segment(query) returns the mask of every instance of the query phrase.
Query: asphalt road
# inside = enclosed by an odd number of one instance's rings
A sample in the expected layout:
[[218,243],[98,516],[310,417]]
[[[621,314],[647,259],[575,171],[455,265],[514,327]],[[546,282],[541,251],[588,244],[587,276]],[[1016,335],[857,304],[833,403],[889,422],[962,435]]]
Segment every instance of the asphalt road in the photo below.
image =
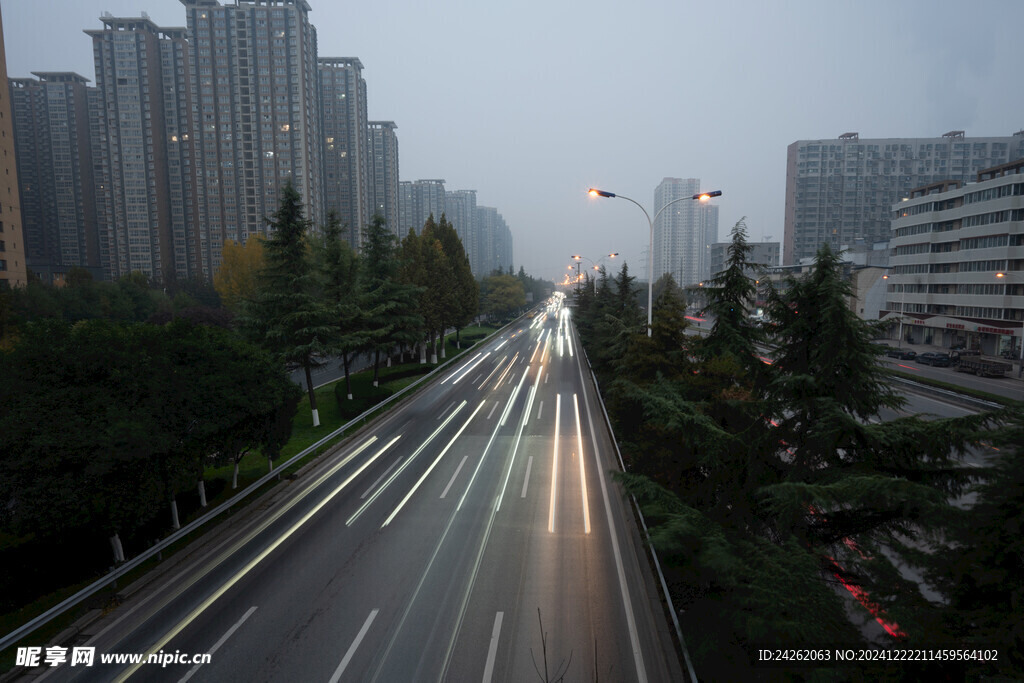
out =
[[96,653],[212,653],[209,664],[61,667],[50,671],[45,680],[264,681],[509,681],[564,680],[641,681],[683,680],[665,618],[653,596],[653,582],[627,506],[608,474],[615,458],[568,313],[562,308],[491,341],[299,480],[284,500],[237,525],[215,553],[196,557],[162,585],[115,610],[84,646],[96,646]]

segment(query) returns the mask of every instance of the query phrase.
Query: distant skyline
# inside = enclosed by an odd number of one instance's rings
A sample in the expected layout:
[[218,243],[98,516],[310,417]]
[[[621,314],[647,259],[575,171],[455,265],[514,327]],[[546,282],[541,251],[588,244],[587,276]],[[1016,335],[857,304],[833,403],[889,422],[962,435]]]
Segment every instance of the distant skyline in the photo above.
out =
[[[585,189],[594,186],[632,197],[654,215],[653,192],[664,177],[701,178],[701,189],[720,189],[720,241],[744,215],[752,241],[783,241],[786,146],[799,139],[829,139],[854,130],[864,138],[930,137],[964,129],[969,137],[1009,135],[1024,128],[1024,92],[1019,86],[1018,28],[1024,19],[1024,2],[991,0],[966,9],[962,3],[929,0],[822,3],[813,1],[688,3],[643,1],[629,5],[599,0],[582,9],[533,1],[492,6],[468,1],[423,4],[406,2],[343,3],[309,0],[320,56],[359,57],[367,84],[369,119],[396,122],[401,179],[444,178],[447,190],[474,189],[479,205],[497,207],[513,232],[515,263],[536,276],[560,280],[574,252],[597,259],[604,253],[619,252],[636,275],[643,275],[648,233],[643,213],[626,201],[589,199]],[[27,77],[34,71],[74,71],[94,81],[91,42],[82,31],[100,27],[99,15],[138,16],[144,11],[160,26],[184,26],[185,12],[180,0],[1,0],[9,77]]]

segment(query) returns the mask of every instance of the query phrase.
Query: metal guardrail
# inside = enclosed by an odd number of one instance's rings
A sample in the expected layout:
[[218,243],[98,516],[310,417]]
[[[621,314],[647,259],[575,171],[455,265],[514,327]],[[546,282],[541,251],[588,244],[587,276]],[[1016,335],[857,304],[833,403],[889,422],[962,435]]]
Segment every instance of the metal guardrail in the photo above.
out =
[[[28,622],[0,638],[0,652],[6,648],[94,594],[192,532],[200,528],[257,491],[265,484],[280,476],[280,472],[318,449],[361,421],[427,380],[460,358],[461,354],[446,361],[427,374],[391,396],[370,408],[275,468],[228,500],[180,529],[145,551],[108,573],[85,588],[64,600]],[[520,320],[521,315],[484,338],[492,337]]]
[[[635,496],[630,494],[634,509],[641,523],[646,541],[650,551],[658,576],[662,592],[668,605],[676,635],[682,651],[687,669],[692,683],[699,683],[691,662],[673,601],[668,589],[666,580],[657,553],[651,540],[648,528],[644,516]],[[580,347],[588,364],[605,421],[610,436],[623,473],[626,469],[600,390],[598,381],[590,363],[587,355],[581,343]]]
[[1000,410],[1006,407],[1005,405],[979,398],[907,379],[891,374],[888,381],[902,386],[909,391],[916,393],[936,396],[951,402],[973,408],[984,410]]

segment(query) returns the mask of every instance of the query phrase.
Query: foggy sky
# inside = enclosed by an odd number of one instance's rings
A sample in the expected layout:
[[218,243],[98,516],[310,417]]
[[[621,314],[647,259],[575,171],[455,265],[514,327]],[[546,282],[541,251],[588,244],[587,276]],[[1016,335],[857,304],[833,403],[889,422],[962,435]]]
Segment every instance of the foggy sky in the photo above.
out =
[[[1016,0],[988,0],[975,4],[941,1],[634,2],[595,0],[587,3],[524,1],[514,3],[309,0],[321,56],[356,56],[364,66],[370,120],[394,120],[398,127],[401,179],[444,178],[447,190],[476,189],[478,204],[497,207],[513,232],[515,263],[538,277],[561,279],[574,252],[594,259],[615,250],[628,260],[633,274],[643,275],[649,226],[639,209],[625,201],[587,198],[585,191],[592,185],[637,199],[653,216],[653,191],[663,177],[700,177],[703,190],[720,189],[720,238],[744,215],[752,241],[782,241],[786,146],[799,139],[835,138],[851,130],[866,138],[938,136],[950,130],[965,130],[968,136],[1006,136],[1024,128],[1024,90],[1021,86],[1019,29],[1024,23],[1024,4]],[[1,0],[9,77],[28,77],[32,71],[75,71],[94,80],[91,41],[82,30],[99,28],[102,11],[127,18],[145,12],[160,26],[185,26],[184,7],[175,0]]]

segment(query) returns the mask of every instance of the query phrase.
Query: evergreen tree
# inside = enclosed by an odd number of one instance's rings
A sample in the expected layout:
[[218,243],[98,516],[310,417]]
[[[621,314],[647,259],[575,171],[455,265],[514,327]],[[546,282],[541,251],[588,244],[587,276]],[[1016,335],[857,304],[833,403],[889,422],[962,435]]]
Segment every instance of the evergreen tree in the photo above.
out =
[[301,196],[289,181],[282,190],[279,208],[269,223],[271,235],[264,243],[264,266],[258,277],[258,285],[253,302],[245,307],[240,323],[251,339],[267,347],[289,365],[304,369],[314,428],[320,424],[312,378],[312,368],[322,365],[329,352],[329,340],[333,334],[332,313],[322,299],[318,271],[313,267],[307,235],[309,224],[303,213]]
[[374,355],[374,387],[378,384],[379,361],[381,352],[388,354],[395,346],[419,338],[419,332],[423,326],[423,318],[418,309],[419,287],[399,279],[400,263],[394,236],[387,228],[383,216],[375,214],[364,235],[364,243],[361,256],[362,269],[361,286],[364,298],[365,328],[368,336],[365,349]]
[[346,240],[342,240],[340,223],[336,214],[333,210],[328,213],[328,220],[324,230],[324,239],[318,251],[318,262],[322,277],[324,302],[330,310],[333,323],[332,334],[328,342],[332,352],[339,355],[344,372],[348,399],[352,398],[350,367],[354,355],[368,346],[370,336],[365,323],[365,294],[359,286],[359,259]]
[[462,242],[451,223],[443,216],[434,233],[441,244],[442,250],[451,268],[453,279],[451,293],[450,309],[448,321],[456,328],[456,343],[459,348],[461,329],[471,322],[479,309],[479,286],[474,276]]

